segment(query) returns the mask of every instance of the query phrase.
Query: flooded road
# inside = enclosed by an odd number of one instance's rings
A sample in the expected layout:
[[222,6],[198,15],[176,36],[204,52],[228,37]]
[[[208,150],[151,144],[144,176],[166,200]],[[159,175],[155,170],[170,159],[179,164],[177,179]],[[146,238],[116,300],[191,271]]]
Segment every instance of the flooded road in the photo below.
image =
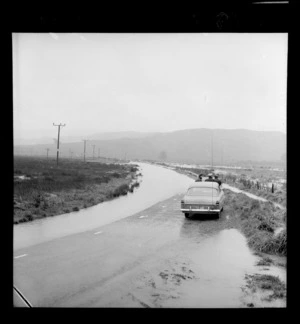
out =
[[[195,280],[186,283],[182,288],[181,292],[183,296],[178,303],[171,306],[176,307],[236,307],[241,304],[241,290],[240,288],[243,284],[245,273],[255,272],[255,256],[250,253],[243,235],[235,229],[225,229],[218,232],[205,240],[199,245],[197,249],[193,249],[191,256],[193,273],[197,274]],[[167,307],[172,305],[166,302]]]
[[139,170],[142,174],[142,181],[139,188],[135,189],[134,193],[130,193],[126,196],[119,197],[113,200],[104,202],[86,209],[57,216],[50,218],[41,219],[21,224],[14,225],[14,250],[64,236],[81,232],[101,226],[129,216],[146,208],[160,201],[168,198],[176,194],[185,192],[188,186],[193,180],[185,176],[164,168],[143,163],[134,163],[140,166]]
[[237,219],[225,213],[217,220],[210,217],[206,219],[202,217],[187,220],[179,210],[182,194],[177,194],[131,216],[90,231],[67,236],[54,240],[18,250],[14,264],[14,283],[24,294],[33,306],[60,307],[243,307],[241,287],[245,274],[254,271],[256,258],[251,252],[243,235],[234,228]]
[[[74,215],[66,221],[68,214],[49,219],[49,221],[57,221],[56,225],[45,222],[41,227],[44,232],[40,233],[35,229],[36,237],[19,240],[19,244],[27,243],[15,250],[14,261],[14,284],[26,297],[34,307],[159,307],[184,308],[247,307],[243,301],[243,292],[241,288],[246,274],[258,272],[256,264],[258,257],[252,253],[243,234],[236,228],[239,221],[238,215],[232,215],[225,209],[219,220],[201,216],[186,220],[180,209],[180,201],[188,185],[195,180],[167,169],[140,163],[143,179],[140,188],[130,196],[111,201],[116,206],[100,211],[104,203]],[[66,226],[68,222],[73,232],[67,236],[65,228],[58,228],[59,237],[54,239],[55,226]],[[129,206],[125,201],[135,201],[137,205]],[[105,211],[111,211],[108,219]],[[87,221],[88,225],[79,226]],[[139,198],[134,200],[135,195]]]

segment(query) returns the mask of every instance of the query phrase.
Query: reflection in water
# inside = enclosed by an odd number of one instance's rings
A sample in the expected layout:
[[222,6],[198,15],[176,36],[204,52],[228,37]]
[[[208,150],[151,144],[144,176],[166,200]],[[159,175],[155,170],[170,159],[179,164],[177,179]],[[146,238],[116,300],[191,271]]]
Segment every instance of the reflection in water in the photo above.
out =
[[[197,281],[189,282],[182,286],[182,295],[187,297],[180,298],[180,307],[234,307],[241,305],[242,290],[239,288],[244,284],[244,274],[255,271],[255,263],[256,257],[252,255],[245,238],[237,229],[229,229],[221,230],[217,227],[214,232],[211,231],[216,223],[212,220],[209,232],[209,237],[202,238],[201,242],[191,251],[189,250],[190,255],[193,262],[193,270],[197,276]],[[194,221],[187,220],[182,226],[181,235],[192,240],[197,236],[203,235],[208,222]]]
[[180,232],[180,236],[183,238],[194,239],[202,239],[205,234],[213,235],[216,232],[220,232],[219,219],[214,219],[214,215],[194,215],[194,217],[189,219],[185,218],[183,220]]
[[143,180],[139,188],[132,193],[118,198],[111,201],[104,202],[86,209],[50,218],[46,218],[22,224],[14,225],[14,249],[25,247],[68,235],[94,229],[101,226],[129,216],[149,207],[158,202],[180,193],[184,193],[189,185],[193,180],[184,175],[175,172],[161,167],[142,163],[137,163],[140,167],[140,171],[143,175]]

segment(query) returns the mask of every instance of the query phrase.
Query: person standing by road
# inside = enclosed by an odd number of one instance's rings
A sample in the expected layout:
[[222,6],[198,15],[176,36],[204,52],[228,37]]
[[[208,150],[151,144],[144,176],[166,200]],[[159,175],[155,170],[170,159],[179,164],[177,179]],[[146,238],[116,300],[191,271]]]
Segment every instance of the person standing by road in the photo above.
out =
[[202,178],[203,174],[199,174],[198,178],[194,181],[198,182],[202,182]]
[[214,180],[211,173],[209,173],[208,176],[208,178],[204,181],[209,182],[214,182]]
[[219,177],[217,173],[215,176],[215,178],[214,176],[216,183],[217,181],[220,187],[222,183],[222,181],[217,177]]
[[210,172],[210,174],[208,174],[208,179],[207,179],[204,181],[211,182],[216,182],[219,184],[219,188],[220,187],[222,183],[221,180],[218,179],[218,175],[214,175],[214,179],[213,176]]

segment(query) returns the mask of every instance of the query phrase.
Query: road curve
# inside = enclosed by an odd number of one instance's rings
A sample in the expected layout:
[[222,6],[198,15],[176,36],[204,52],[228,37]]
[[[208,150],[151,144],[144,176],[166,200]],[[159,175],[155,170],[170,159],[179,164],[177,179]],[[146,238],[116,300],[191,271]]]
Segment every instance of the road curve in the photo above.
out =
[[253,268],[255,258],[248,249],[245,237],[235,229],[236,218],[224,212],[219,220],[213,219],[185,219],[179,208],[182,195],[178,194],[131,216],[86,232],[71,235],[25,248],[15,251],[14,268],[14,285],[25,294],[33,307],[243,307],[241,299],[241,288],[245,273]]

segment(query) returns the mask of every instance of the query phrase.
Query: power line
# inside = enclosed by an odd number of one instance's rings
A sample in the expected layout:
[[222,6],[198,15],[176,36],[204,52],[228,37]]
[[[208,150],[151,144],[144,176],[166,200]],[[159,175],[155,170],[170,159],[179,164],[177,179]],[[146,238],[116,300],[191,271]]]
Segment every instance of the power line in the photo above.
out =
[[57,126],[58,128],[58,133],[57,148],[57,164],[58,166],[59,154],[59,147],[60,131],[60,127],[63,127],[67,125],[65,124],[61,124],[55,125],[53,122],[53,126]]

